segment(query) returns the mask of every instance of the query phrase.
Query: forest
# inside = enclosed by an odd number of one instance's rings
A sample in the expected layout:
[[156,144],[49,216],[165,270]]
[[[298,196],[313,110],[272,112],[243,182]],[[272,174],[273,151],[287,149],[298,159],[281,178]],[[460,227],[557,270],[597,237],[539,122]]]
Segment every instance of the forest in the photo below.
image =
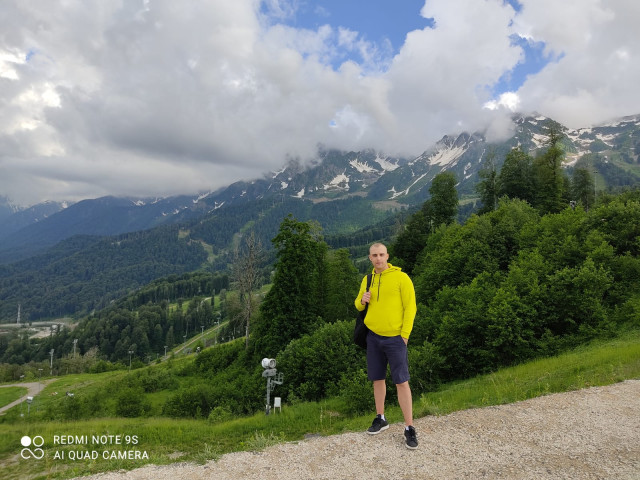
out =
[[[462,223],[458,222],[459,202],[454,175],[446,172],[435,176],[427,202],[409,216],[388,244],[392,263],[410,274],[416,289],[418,311],[409,343],[412,388],[416,394],[437,389],[443,383],[467,378],[535,358],[550,356],[597,338],[613,337],[621,330],[640,327],[640,189],[595,195],[594,179],[586,168],[574,168],[570,176],[560,167],[563,154],[557,139],[536,159],[516,148],[508,154],[501,169],[485,169],[477,188],[483,206]],[[248,331],[248,337],[203,349],[191,363],[176,367],[169,360],[154,370],[131,371],[126,380],[128,387],[139,392],[168,391],[161,412],[120,405],[121,411],[133,412],[133,416],[153,414],[196,418],[222,414],[245,415],[262,408],[260,358],[274,358],[287,380],[279,392],[285,402],[314,401],[330,396],[340,396],[354,413],[371,408],[370,386],[366,380],[365,356],[351,340],[356,311],[353,303],[363,275],[347,248],[330,249],[318,222],[302,221],[290,214],[281,221],[277,234],[271,239],[276,262],[266,264],[258,236],[246,235],[228,277],[205,273],[174,276],[156,282],[119,303],[89,316],[74,329],[88,371],[104,368],[122,368],[133,350],[140,367],[146,355],[148,364],[163,346],[197,332],[197,328],[225,319],[239,336]],[[37,346],[24,337],[1,340],[0,353],[3,362],[13,363],[22,354],[25,365],[0,365],[3,381],[20,374],[32,375],[43,355],[30,349],[58,348],[69,357],[72,348],[70,332],[63,329]],[[95,406],[80,400],[73,412],[50,411],[51,418],[91,416]],[[224,309],[206,300],[218,295]],[[186,308],[169,308],[174,301],[186,304]],[[183,375],[193,380],[179,387]],[[269,282],[268,292],[260,291],[263,283]]]
[[0,319],[14,321],[20,303],[24,322],[55,319],[66,316],[76,319],[103,308],[156,279],[200,270],[214,274],[227,272],[232,261],[234,238],[246,230],[251,230],[265,246],[267,257],[264,261],[273,263],[274,255],[270,241],[277,232],[282,219],[290,213],[303,221],[312,219],[327,228],[324,233],[330,236],[346,236],[349,232],[364,240],[357,230],[388,218],[393,213],[371,208],[370,202],[360,197],[317,203],[288,198],[251,202],[218,210],[203,218],[178,225],[164,226],[144,231],[107,237],[75,236],[61,242],[53,248],[37,256],[0,267]]
[[[434,390],[444,382],[473,376],[533,358],[552,355],[597,337],[612,336],[621,329],[638,326],[640,317],[640,263],[639,254],[640,195],[637,191],[614,195],[600,195],[597,206],[587,211],[580,205],[544,215],[522,200],[502,198],[495,210],[472,217],[462,225],[452,221],[429,232],[412,271],[419,307],[409,346],[413,390],[420,392]],[[161,413],[169,416],[206,417],[214,411],[240,415],[253,412],[261,406],[259,358],[274,357],[287,380],[280,393],[286,401],[315,400],[334,395],[346,396],[354,412],[368,408],[364,355],[351,341],[354,313],[353,303],[361,277],[345,249],[330,250],[314,225],[287,216],[274,240],[278,254],[271,287],[253,318],[249,345],[237,340],[202,351],[186,371],[170,369],[153,382],[154,388],[167,388],[172,391]],[[187,328],[212,320],[212,311],[190,303],[185,314],[171,315],[156,304],[143,305],[133,311],[119,307],[97,315],[80,329],[83,353],[99,351],[97,358],[124,359],[133,342],[137,349],[157,348],[172,330],[175,339]],[[133,371],[127,378],[133,388],[148,388],[150,372],[138,375]],[[187,388],[175,388],[180,375],[191,375],[206,381],[194,382]],[[8,366],[3,364],[3,375],[9,375]],[[59,418],[62,412],[51,412],[52,418]],[[81,405],[73,415],[83,415]]]

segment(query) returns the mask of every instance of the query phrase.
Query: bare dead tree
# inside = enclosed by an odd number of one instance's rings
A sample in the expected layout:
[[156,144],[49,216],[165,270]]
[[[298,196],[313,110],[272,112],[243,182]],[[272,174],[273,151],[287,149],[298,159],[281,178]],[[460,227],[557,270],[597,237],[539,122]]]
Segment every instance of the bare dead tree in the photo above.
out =
[[248,348],[251,319],[257,307],[257,298],[254,292],[259,286],[260,277],[259,266],[263,256],[264,251],[260,241],[255,235],[252,230],[248,235],[244,237],[244,241],[238,242],[234,251],[234,259],[231,278],[234,288],[238,291],[240,304],[239,320],[245,328],[245,347]]

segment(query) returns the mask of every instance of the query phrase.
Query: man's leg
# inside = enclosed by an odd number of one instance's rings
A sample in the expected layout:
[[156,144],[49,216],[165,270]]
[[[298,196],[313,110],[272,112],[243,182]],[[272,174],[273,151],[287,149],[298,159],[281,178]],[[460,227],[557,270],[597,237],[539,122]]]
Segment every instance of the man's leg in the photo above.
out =
[[[409,384],[409,381],[395,385],[397,388],[398,402],[403,414],[406,426],[413,426],[412,407],[412,396]],[[375,394],[375,381],[374,383],[374,396]],[[376,398],[376,409],[378,405]],[[384,404],[384,397],[383,402]]]
[[373,380],[374,397],[377,413],[378,414],[367,431],[368,434],[373,435],[377,434],[389,428],[389,423],[384,417],[384,408],[386,389],[385,380]]
[[373,385],[375,405],[377,414],[384,415],[385,400],[386,394],[386,386],[384,378],[383,380],[377,380],[373,381]]

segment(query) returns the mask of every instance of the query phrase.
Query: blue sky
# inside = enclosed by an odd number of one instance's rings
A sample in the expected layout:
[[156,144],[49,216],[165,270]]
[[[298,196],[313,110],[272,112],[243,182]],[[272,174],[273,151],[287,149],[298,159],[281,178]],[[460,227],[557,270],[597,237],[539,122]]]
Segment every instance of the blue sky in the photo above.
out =
[[[359,33],[364,40],[379,45],[381,50],[387,50],[391,56],[397,54],[404,43],[407,33],[411,31],[434,27],[436,22],[435,18],[426,18],[420,15],[425,0],[371,0],[365,1],[351,0],[347,1],[333,0],[308,1],[303,0],[297,4],[296,10],[289,17],[277,19],[295,28],[315,30],[324,25],[330,25],[335,28],[342,27]],[[497,98],[501,93],[517,90],[524,82],[527,76],[538,72],[554,58],[544,52],[545,44],[539,41],[531,41],[514,34],[511,39],[513,43],[521,47],[525,58],[510,71],[505,73],[494,86],[492,92]],[[332,63],[333,68],[338,68],[343,61],[349,58],[361,63],[364,59],[356,52],[344,51]],[[517,12],[521,11],[522,5],[515,0],[505,0]],[[265,11],[269,12],[269,5],[264,5]]]
[[640,3],[636,0],[238,0],[82,0],[3,0],[0,4],[0,162],[0,194],[24,206],[47,200],[73,201],[107,195],[164,196],[214,190],[238,180],[250,180],[280,169],[288,160],[313,161],[319,145],[346,150],[375,149],[383,155],[418,157],[444,135],[477,130],[496,140],[513,134],[512,112],[542,114],[573,128],[587,127],[640,112],[640,46],[637,30],[640,19]]
[[403,45],[407,32],[431,26],[434,21],[420,16],[420,10],[424,4],[424,0],[405,0],[399,1],[387,0],[351,1],[326,0],[322,1],[308,1],[302,3],[292,19],[286,23],[296,27],[315,30],[322,25],[329,24],[335,27],[344,27],[361,33],[367,40],[381,44],[386,41],[390,42],[395,52]]

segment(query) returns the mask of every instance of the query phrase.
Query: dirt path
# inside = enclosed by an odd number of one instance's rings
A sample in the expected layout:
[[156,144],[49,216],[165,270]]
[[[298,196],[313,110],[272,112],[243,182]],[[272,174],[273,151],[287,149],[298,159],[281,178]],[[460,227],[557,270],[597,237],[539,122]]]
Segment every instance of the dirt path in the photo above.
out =
[[41,382],[25,383],[20,383],[8,385],[1,385],[0,388],[7,387],[22,387],[27,388],[28,391],[27,394],[16,400],[0,408],[0,415],[4,414],[5,411],[19,404],[27,399],[27,397],[36,395],[49,383],[56,379],[49,379]]
[[418,450],[410,451],[403,446],[402,424],[394,424],[387,431],[375,436],[359,433],[350,433],[278,445],[259,452],[243,452],[228,454],[204,465],[180,464],[165,466],[148,466],[127,472],[116,472],[85,477],[85,480],[160,480],[191,479],[217,480],[238,479],[248,480],[339,479],[447,479],[570,480],[595,479],[640,480],[640,380],[631,380],[609,386],[550,395],[508,405],[462,411],[444,416],[431,416],[418,419],[416,423],[420,444]]

